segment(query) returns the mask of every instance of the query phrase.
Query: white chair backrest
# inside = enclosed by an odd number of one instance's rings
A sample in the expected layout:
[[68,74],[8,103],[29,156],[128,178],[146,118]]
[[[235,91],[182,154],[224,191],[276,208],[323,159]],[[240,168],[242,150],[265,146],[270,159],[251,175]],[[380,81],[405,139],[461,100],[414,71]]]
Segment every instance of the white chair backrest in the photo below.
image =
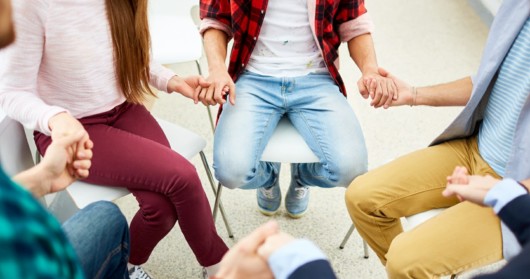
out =
[[190,13],[193,5],[198,4],[198,1],[194,1],[188,0],[184,1],[180,0],[151,0],[149,6],[149,26],[151,37],[152,55],[155,62],[166,65],[199,60],[202,55],[202,39],[194,22]]
[[288,163],[304,163],[319,162],[318,157],[314,154],[305,141],[287,117],[282,117],[278,124],[278,125],[270,139],[261,157],[261,161]]
[[199,5],[199,0],[150,0],[148,5],[148,9],[149,13],[168,15],[189,15],[191,8],[196,5]]
[[19,172],[27,169],[33,166],[34,164],[23,126],[18,122],[8,117],[0,110],[0,163],[7,174],[11,176]]

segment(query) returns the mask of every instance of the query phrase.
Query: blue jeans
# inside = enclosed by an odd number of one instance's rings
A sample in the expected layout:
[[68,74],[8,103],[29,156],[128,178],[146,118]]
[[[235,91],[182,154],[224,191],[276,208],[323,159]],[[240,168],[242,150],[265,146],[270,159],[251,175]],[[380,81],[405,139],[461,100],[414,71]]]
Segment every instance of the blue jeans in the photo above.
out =
[[232,188],[254,189],[273,185],[278,177],[280,164],[260,161],[263,151],[279,121],[283,116],[287,116],[312,150],[319,159],[320,163],[309,163],[291,164],[292,176],[302,185],[325,187],[346,186],[357,176],[367,171],[367,154],[363,134],[354,112],[329,74],[311,74],[299,77],[281,78],[259,75],[247,71],[236,81],[236,104],[233,106],[227,102],[224,106],[215,132],[214,143],[214,168],[216,177],[225,187]]
[[63,229],[75,250],[84,272],[86,278],[129,278],[127,267],[129,252],[129,233],[127,221],[117,206],[111,202],[102,201],[93,203],[82,209],[63,223]]

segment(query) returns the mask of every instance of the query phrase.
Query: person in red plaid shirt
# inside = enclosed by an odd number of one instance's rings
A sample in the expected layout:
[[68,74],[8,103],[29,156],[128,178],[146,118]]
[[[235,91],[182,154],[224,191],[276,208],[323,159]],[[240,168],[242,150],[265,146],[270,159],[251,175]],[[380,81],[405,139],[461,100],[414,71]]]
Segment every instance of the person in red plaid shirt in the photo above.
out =
[[[357,176],[365,172],[367,168],[367,156],[363,134],[354,112],[347,101],[344,83],[338,72],[338,48],[342,42],[347,42],[350,55],[361,71],[362,76],[358,83],[362,95],[366,98],[370,96],[374,107],[388,107],[397,92],[393,80],[380,76],[371,35],[372,23],[362,0],[295,0],[291,1],[269,0],[201,0],[201,32],[209,65],[209,81],[213,84],[208,88],[202,88],[198,97],[205,105],[221,104],[222,108],[215,134],[214,149],[214,166],[216,178],[227,188],[257,189],[257,198],[260,211],[266,215],[274,215],[281,205],[281,193],[278,180],[280,164],[260,161],[261,155],[279,120],[287,116],[319,159],[319,163],[291,164],[291,182],[285,198],[285,204],[288,215],[297,219],[306,212],[309,199],[309,186],[329,187],[346,186]],[[228,42],[232,38],[233,43],[228,70],[225,64]]]

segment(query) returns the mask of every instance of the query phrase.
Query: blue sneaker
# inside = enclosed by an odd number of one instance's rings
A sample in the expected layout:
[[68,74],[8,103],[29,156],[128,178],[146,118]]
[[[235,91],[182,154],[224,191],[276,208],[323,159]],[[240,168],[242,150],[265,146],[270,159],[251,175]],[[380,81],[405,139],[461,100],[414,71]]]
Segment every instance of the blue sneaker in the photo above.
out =
[[294,178],[291,181],[285,200],[285,205],[287,212],[290,217],[295,219],[300,218],[306,213],[308,207],[309,197],[310,192],[309,191],[309,187],[300,185]]
[[267,216],[271,216],[275,214],[278,210],[280,206],[281,202],[281,193],[279,185],[279,179],[277,179],[275,183],[271,186],[267,188],[263,187],[257,189],[257,199],[259,210],[261,213]]

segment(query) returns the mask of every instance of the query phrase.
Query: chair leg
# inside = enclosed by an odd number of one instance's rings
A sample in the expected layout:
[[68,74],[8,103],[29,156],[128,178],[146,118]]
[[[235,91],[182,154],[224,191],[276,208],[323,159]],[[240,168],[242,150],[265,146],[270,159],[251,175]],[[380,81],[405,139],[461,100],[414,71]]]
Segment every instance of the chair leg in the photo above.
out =
[[213,192],[216,196],[213,210],[213,219],[215,223],[217,215],[217,211],[220,210],[223,220],[229,236],[229,238],[234,238],[233,234],[221,201],[220,200],[221,192],[222,186],[221,188],[220,182],[217,189],[215,187],[215,183],[207,160],[205,155],[203,151],[200,152],[201,159],[205,168],[206,173]]
[[[353,224],[352,224],[349,229],[339,247],[341,249],[343,249],[345,246],[351,235],[355,229],[355,225]],[[367,259],[369,258],[369,254],[367,242],[363,239],[363,246],[364,258]]]
[[349,229],[339,247],[341,249],[343,249],[344,248],[346,244],[349,239],[355,228],[355,226],[356,225],[352,224]]
[[[211,127],[213,133],[215,131],[215,127],[213,117],[210,108],[210,106],[206,106],[206,109],[208,114]],[[203,76],[202,75],[202,69],[199,60],[195,60],[195,62],[199,75]]]

